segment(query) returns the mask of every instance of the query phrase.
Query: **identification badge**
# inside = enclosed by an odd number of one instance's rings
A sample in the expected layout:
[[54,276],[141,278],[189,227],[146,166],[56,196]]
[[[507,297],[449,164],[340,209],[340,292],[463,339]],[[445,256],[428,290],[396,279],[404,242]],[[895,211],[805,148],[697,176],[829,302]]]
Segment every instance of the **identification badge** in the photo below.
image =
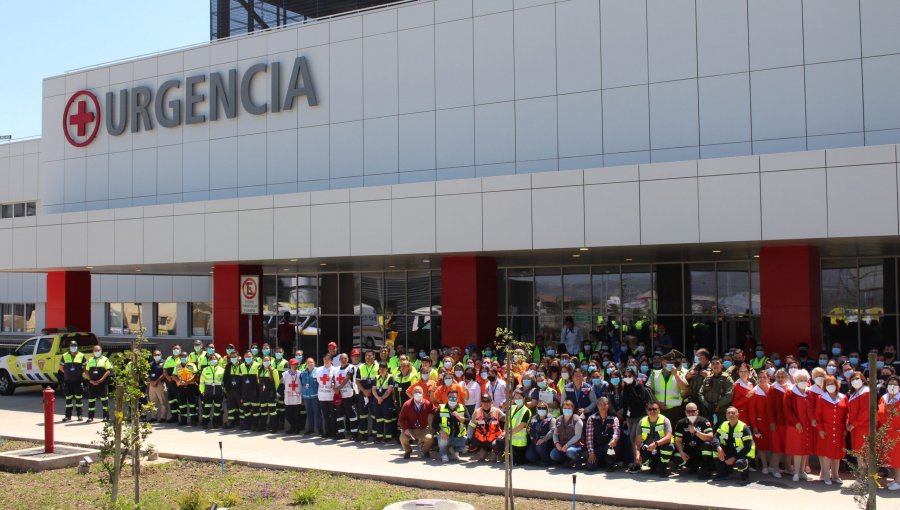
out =
[[245,384],[250,384],[250,378],[245,378]]
[[72,372],[75,372],[76,370],[76,368],[74,367],[70,367],[70,369],[68,369]]

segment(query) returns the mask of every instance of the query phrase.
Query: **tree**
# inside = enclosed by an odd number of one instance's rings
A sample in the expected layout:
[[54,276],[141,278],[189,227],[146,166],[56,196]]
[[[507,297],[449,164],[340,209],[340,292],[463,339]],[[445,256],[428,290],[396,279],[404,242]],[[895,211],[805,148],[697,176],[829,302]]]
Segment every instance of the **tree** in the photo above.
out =
[[[505,477],[504,506],[505,510],[514,510],[515,506],[512,473],[513,460],[512,455],[512,437],[510,433],[512,416],[512,393],[516,386],[515,370],[514,364],[524,360],[533,352],[534,344],[516,339],[514,333],[506,328],[497,328],[495,342],[496,353],[504,353],[506,385],[506,399],[504,405],[505,420],[504,429],[504,465]],[[518,356],[524,356],[524,359],[517,359]]]
[[129,352],[116,353],[110,356],[112,367],[112,379],[115,391],[113,419],[104,423],[103,429],[98,433],[101,438],[93,443],[100,448],[100,464],[107,473],[110,486],[110,504],[114,507],[118,504],[121,472],[126,458],[131,455],[134,486],[134,505],[140,504],[140,456],[147,454],[148,439],[153,429],[149,423],[139,421],[141,416],[156,407],[144,400],[144,387],[146,376],[149,370],[149,351],[141,346],[147,342],[142,329],[135,339]]

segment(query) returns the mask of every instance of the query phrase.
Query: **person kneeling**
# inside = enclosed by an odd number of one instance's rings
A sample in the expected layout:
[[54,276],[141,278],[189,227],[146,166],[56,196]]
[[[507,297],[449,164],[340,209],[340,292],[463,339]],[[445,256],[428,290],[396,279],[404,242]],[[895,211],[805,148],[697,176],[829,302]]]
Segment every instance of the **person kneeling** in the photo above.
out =
[[716,465],[717,469],[715,480],[727,480],[733,471],[740,472],[742,480],[747,480],[749,476],[748,470],[750,461],[755,457],[755,446],[753,442],[751,428],[738,419],[739,411],[734,407],[729,407],[726,411],[726,421],[718,429],[713,441],[713,445],[717,453]]
[[686,416],[675,425],[674,436],[674,441],[678,456],[673,459],[673,464],[682,467],[686,467],[690,473],[699,473],[699,479],[708,479],[715,469],[714,462],[714,450],[711,445],[714,435],[712,425],[709,420],[699,414],[698,406],[694,403],[688,403],[685,409]]
[[443,463],[452,460],[459,460],[458,452],[465,448],[468,418],[467,419],[465,406],[458,401],[458,390],[452,389],[447,394],[448,404],[440,404],[437,411],[438,415],[437,429],[439,433],[438,440],[439,452]]
[[469,427],[473,429],[471,443],[477,450],[478,456],[472,459],[477,462],[484,461],[491,453],[491,460],[500,460],[505,445],[504,440],[504,432],[502,428],[505,422],[505,415],[502,410],[492,405],[492,397],[488,392],[481,396],[481,406],[474,411]]
[[667,417],[660,415],[660,407],[658,403],[652,401],[647,407],[647,414],[639,422],[639,434],[635,436],[634,446],[635,454],[635,462],[628,471],[636,472],[640,471],[641,465],[649,467],[651,472],[655,472],[661,477],[668,477],[668,466],[675,448],[671,445],[672,435],[672,426],[670,421]]
[[557,419],[553,435],[554,449],[550,451],[550,456],[553,461],[557,463],[567,463],[569,467],[576,468],[580,462],[583,445],[582,436],[583,422],[580,416],[575,414],[575,405],[571,400],[567,400],[563,405],[562,416]]
[[590,472],[600,468],[610,471],[614,469],[616,460],[615,453],[615,448],[620,436],[620,428],[618,418],[613,414],[609,414],[609,402],[607,397],[600,397],[597,401],[598,412],[587,418],[586,433],[587,452],[588,452],[587,468]]

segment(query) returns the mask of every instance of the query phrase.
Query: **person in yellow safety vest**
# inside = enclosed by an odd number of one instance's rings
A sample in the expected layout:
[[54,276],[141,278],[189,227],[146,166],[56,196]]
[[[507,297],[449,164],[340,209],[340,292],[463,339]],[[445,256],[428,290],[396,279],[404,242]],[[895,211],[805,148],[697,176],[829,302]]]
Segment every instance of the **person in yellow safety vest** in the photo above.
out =
[[280,374],[274,367],[270,358],[267,354],[262,357],[262,366],[258,368],[259,394],[259,417],[256,423],[256,431],[262,431],[269,430],[273,433],[278,432],[275,428],[277,415],[275,407],[276,395],[276,389],[280,383]]
[[671,421],[666,417],[660,414],[660,405],[654,401],[647,405],[647,414],[639,422],[639,435],[635,436],[634,447],[634,455],[635,463],[628,470],[633,472],[640,471],[640,465],[649,467],[652,472],[656,472],[660,477],[664,478],[668,476],[668,466],[674,451],[672,443],[673,431]]
[[198,393],[195,382],[198,374],[196,366],[188,361],[188,354],[182,352],[176,365],[173,372],[176,381],[179,409],[179,425],[184,426],[190,425],[195,426],[198,424],[198,420],[196,402],[193,397]]
[[683,394],[689,390],[689,385],[680,370],[680,360],[683,356],[678,352],[673,350],[663,356],[663,366],[659,369],[653,370],[646,384],[660,406],[662,414],[668,418],[671,422],[676,423],[684,417],[683,404]]
[[[379,372],[379,366],[375,361],[375,352],[367,349],[364,355],[365,362],[358,366],[358,375],[355,381],[358,391],[357,402],[359,430],[361,438],[366,441],[376,439],[376,430],[375,432],[376,419],[374,415],[375,401],[373,391]],[[359,353],[358,349],[352,349],[351,354],[355,352]]]
[[753,372],[757,372],[765,367],[769,360],[769,358],[765,356],[765,350],[763,344],[757,344],[755,350],[755,357],[750,360],[750,362]]
[[84,355],[78,351],[78,343],[74,340],[69,343],[69,351],[61,357],[59,370],[64,374],[61,381],[65,396],[65,416],[62,422],[69,422],[72,418],[72,411],[75,410],[77,415],[77,421],[82,421],[83,385],[83,381],[84,369],[86,360]]
[[260,419],[259,392],[259,372],[262,366],[254,360],[252,350],[244,353],[244,361],[241,365],[241,369],[239,373],[242,381],[241,388],[242,409],[241,414],[243,418],[240,429],[244,430],[252,430],[256,428],[257,423]]
[[696,403],[690,402],[685,407],[686,417],[674,425],[674,442],[678,455],[673,461],[673,465],[680,467],[686,467],[690,473],[697,473],[699,479],[704,480],[708,479],[714,470],[713,453],[711,442],[714,436],[713,425],[708,419],[700,415],[699,409]]
[[[276,390],[275,414],[274,423],[272,427],[274,431],[280,431],[284,428],[285,408],[284,398],[285,390],[283,381],[280,380]],[[281,379],[281,375],[288,369],[288,361],[285,357],[284,349],[276,346],[272,366]],[[302,350],[301,357],[302,359]]]
[[224,382],[225,368],[219,364],[219,358],[214,354],[208,358],[208,363],[202,370],[200,376],[199,391],[202,397],[202,403],[201,422],[204,429],[220,427],[222,424],[222,407],[224,395]]
[[[202,373],[203,368],[208,365],[207,354],[203,349],[203,343],[199,340],[193,341],[193,352],[188,353],[188,363],[191,363],[196,369],[197,376]],[[202,407],[202,394],[199,389],[199,382],[190,387],[192,394],[191,398],[196,407],[197,411],[196,415],[198,418]],[[210,342],[210,346],[214,355],[215,350],[214,345]]]
[[713,446],[716,450],[717,457],[716,461],[717,471],[714,480],[719,481],[728,479],[732,471],[740,471],[742,480],[747,480],[749,476],[748,470],[750,461],[755,457],[755,445],[753,441],[751,427],[739,420],[739,410],[734,407],[729,407],[726,412],[727,421],[721,424],[713,440]]
[[528,439],[527,434],[527,428],[531,418],[532,412],[530,408],[526,405],[522,389],[517,389],[513,394],[513,405],[510,411],[510,427],[512,454],[514,465],[522,465],[527,464],[526,452]]
[[448,392],[448,403],[438,405],[437,418],[434,423],[438,438],[438,445],[442,463],[451,460],[459,461],[458,452],[465,448],[467,436],[467,425],[469,421],[469,417],[463,403],[459,401],[459,394],[457,390],[453,389]]
[[102,354],[101,346],[97,345],[93,349],[93,354],[92,358],[88,359],[86,369],[88,376],[88,398],[87,402],[88,416],[87,423],[93,422],[96,408],[96,400],[100,400],[103,412],[103,420],[107,422],[109,418],[108,395],[108,379],[112,372],[112,365],[108,358]]

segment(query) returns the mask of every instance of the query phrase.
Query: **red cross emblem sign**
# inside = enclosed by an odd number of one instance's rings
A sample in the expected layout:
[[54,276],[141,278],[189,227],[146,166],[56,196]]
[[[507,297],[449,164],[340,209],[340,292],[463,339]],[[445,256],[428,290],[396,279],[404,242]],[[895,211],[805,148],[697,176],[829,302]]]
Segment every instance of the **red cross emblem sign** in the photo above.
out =
[[91,143],[99,132],[101,114],[99,101],[93,93],[82,89],[71,96],[63,112],[63,131],[68,142],[75,147],[84,147]]

